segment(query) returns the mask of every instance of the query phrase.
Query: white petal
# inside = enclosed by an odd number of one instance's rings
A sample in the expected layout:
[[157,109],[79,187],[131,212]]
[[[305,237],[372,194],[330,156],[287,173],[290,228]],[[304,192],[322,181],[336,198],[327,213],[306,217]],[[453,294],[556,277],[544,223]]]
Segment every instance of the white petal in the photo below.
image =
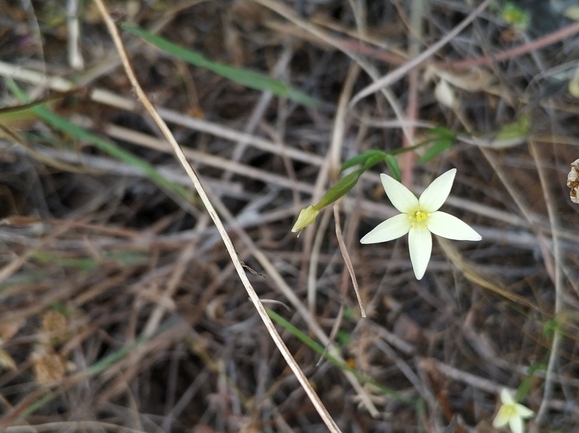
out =
[[435,86],[435,96],[438,101],[442,104],[448,107],[452,108],[457,106],[458,101],[456,97],[455,93],[451,87],[446,80],[441,79],[439,83]]
[[501,407],[494,420],[493,421],[493,427],[498,428],[505,426],[509,421],[510,420],[510,416],[508,415],[506,410],[504,410],[504,407]]
[[524,427],[523,422],[521,418],[516,416],[509,419],[509,426],[510,428],[513,433],[523,433],[524,431]]
[[501,401],[503,405],[512,405],[515,403],[511,394],[506,388],[503,388],[500,395]]
[[419,280],[423,277],[430,259],[432,248],[432,237],[430,233],[427,229],[410,229],[408,241],[411,261],[414,271],[416,279]]
[[459,240],[480,241],[481,237],[475,230],[461,220],[456,217],[444,212],[438,211],[429,215],[427,225],[428,230],[437,235],[448,239]]
[[391,240],[396,239],[406,234],[410,229],[410,222],[406,214],[399,214],[382,222],[367,234],[359,241],[363,244],[370,244],[390,241]]
[[386,174],[381,174],[380,176],[383,187],[393,206],[402,213],[406,213],[414,208],[418,207],[418,200],[415,195],[402,184]]
[[522,418],[529,418],[533,416],[534,412],[525,406],[517,403],[515,406],[518,416]]
[[420,207],[430,212],[435,212],[442,206],[448,197],[453,184],[456,172],[456,169],[451,169],[436,178],[423,192],[419,199]]

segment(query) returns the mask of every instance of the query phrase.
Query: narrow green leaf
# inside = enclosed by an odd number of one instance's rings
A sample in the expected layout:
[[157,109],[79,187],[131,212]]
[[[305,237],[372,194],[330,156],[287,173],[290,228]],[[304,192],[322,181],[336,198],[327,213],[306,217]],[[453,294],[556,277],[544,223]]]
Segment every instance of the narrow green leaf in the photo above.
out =
[[[191,193],[189,190],[168,180],[151,165],[147,162],[109,141],[99,137],[84,129],[59,116],[42,105],[32,106],[33,112],[53,127],[68,134],[73,137],[90,143],[104,152],[123,162],[138,168],[143,172],[154,182],[170,191],[177,194],[186,199],[190,199]],[[14,81],[10,79],[8,85],[15,95],[23,102],[28,102],[28,97],[17,85]]]
[[427,130],[426,133],[428,135],[441,138],[453,139],[455,138],[457,134],[451,130],[447,128],[439,126],[435,127]]
[[[90,366],[89,366],[82,371],[88,377],[95,376],[115,364],[145,343],[160,335],[160,334],[169,330],[176,324],[170,319],[160,325],[152,335],[146,336],[142,335],[138,337],[131,343],[118,349],[102,358]],[[44,406],[63,392],[62,388],[57,388],[53,390],[46,388],[44,395],[31,403],[19,414],[18,419],[24,419]]]
[[496,136],[494,141],[501,141],[517,139],[526,137],[530,133],[531,127],[531,117],[527,114],[522,114],[517,121],[503,126]]
[[398,165],[394,157],[378,150],[370,150],[354,157],[344,163],[341,170],[363,163],[363,166],[359,169],[350,173],[342,178],[328,190],[320,200],[314,207],[316,210],[320,210],[347,194],[356,184],[362,173],[380,162],[385,161],[394,173],[397,169],[398,177],[400,173]]
[[120,24],[123,29],[135,35],[140,37],[165,52],[181,59],[193,65],[205,68],[230,80],[254,89],[262,91],[269,91],[278,96],[288,98],[307,106],[311,106],[315,107],[320,105],[320,101],[304,93],[294,89],[287,84],[263,74],[244,69],[234,67],[212,61],[206,58],[201,54],[192,50],[183,48],[163,38],[159,37],[139,28],[124,24]]
[[565,9],[563,13],[563,15],[570,19],[575,21],[579,21],[579,5],[577,5],[571,6],[571,5]]
[[562,328],[562,324],[555,318],[546,321],[543,327],[543,329],[542,333],[545,338],[550,338],[557,332],[561,332]]
[[401,180],[401,172],[397,159],[393,156],[389,154],[385,154],[384,160],[388,167],[390,172],[395,179],[400,182]]
[[315,209],[320,210],[325,207],[334,202],[348,193],[356,184],[360,176],[364,171],[366,170],[362,168],[347,175],[342,178],[328,190],[320,200],[314,207]]
[[397,392],[385,387],[373,380],[366,377],[354,369],[345,364],[330,354],[319,344],[313,340],[292,324],[273,311],[268,309],[267,312],[270,318],[292,334],[311,349],[321,355],[327,360],[337,367],[345,371],[348,371],[355,375],[360,382],[370,384],[378,388],[381,392],[394,398],[402,402],[409,404],[416,405],[417,401],[403,396]]
[[547,370],[547,365],[540,363],[533,363],[529,368],[527,372],[527,377],[523,380],[521,384],[517,390],[515,397],[515,401],[519,401],[523,399],[530,391],[531,387],[531,383],[534,378],[535,372],[539,371],[543,371],[543,372]]
[[515,3],[511,1],[507,1],[503,6],[501,13],[501,17],[510,24],[516,29],[522,31],[528,30],[531,20],[531,16],[529,12]]
[[[74,268],[80,272],[87,273],[94,271],[101,265],[100,261],[92,257],[59,257],[45,252],[39,251],[32,256],[41,263],[52,264],[56,264],[63,268]],[[102,255],[102,259],[107,260],[114,260],[119,262],[124,265],[131,265],[145,261],[147,256],[139,253],[119,251],[117,252],[105,253]]]
[[351,343],[352,337],[351,339],[351,334],[343,330],[339,330],[336,335],[336,340],[341,347],[346,347]]
[[434,140],[432,146],[419,158],[418,162],[422,163],[427,162],[450,148],[452,144],[452,140],[448,138],[439,138],[441,139]]
[[381,162],[383,162],[388,155],[382,152],[378,153],[380,154],[373,155],[368,158],[364,164],[362,168],[365,171],[369,169],[375,165]]
[[341,172],[349,168],[360,164],[364,164],[371,157],[377,155],[386,155],[383,151],[372,149],[355,156],[351,158],[342,164],[340,171]]

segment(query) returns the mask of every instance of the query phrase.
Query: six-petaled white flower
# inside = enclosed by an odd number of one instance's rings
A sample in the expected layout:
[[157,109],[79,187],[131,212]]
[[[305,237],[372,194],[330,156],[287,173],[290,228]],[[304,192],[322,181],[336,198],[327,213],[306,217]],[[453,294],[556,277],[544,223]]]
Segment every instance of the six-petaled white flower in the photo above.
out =
[[432,248],[432,238],[431,233],[448,239],[459,240],[480,241],[481,237],[478,233],[460,219],[439,210],[449,195],[457,169],[451,169],[438,177],[427,187],[419,198],[399,182],[385,174],[381,174],[381,182],[388,197],[394,206],[401,214],[388,219],[377,226],[359,241],[363,244],[370,244],[384,242],[396,239],[408,233],[408,238],[410,257],[416,278],[419,280],[423,277],[430,259]]
[[535,413],[525,406],[514,401],[513,398],[507,389],[502,389],[501,394],[501,400],[502,404],[493,422],[493,426],[496,428],[500,428],[505,426],[508,424],[513,433],[524,433],[524,419],[532,417]]

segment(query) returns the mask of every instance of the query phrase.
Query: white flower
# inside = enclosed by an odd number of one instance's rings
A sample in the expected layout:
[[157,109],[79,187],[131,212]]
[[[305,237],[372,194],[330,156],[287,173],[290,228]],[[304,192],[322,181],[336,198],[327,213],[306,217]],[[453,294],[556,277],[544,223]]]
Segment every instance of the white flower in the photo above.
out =
[[493,422],[493,426],[496,428],[500,428],[508,424],[513,433],[524,433],[524,424],[523,419],[532,417],[535,413],[525,406],[514,401],[513,398],[507,389],[502,389],[501,394],[501,398],[502,404]]
[[446,200],[450,192],[457,169],[451,169],[438,177],[429,185],[418,199],[413,193],[400,183],[386,174],[381,174],[381,181],[387,195],[395,208],[402,213],[381,223],[361,239],[361,244],[368,244],[384,242],[396,239],[408,233],[410,257],[416,278],[420,280],[424,274],[431,256],[432,246],[432,238],[431,233],[448,239],[477,241],[481,240],[481,236],[469,226],[454,216],[438,210]]

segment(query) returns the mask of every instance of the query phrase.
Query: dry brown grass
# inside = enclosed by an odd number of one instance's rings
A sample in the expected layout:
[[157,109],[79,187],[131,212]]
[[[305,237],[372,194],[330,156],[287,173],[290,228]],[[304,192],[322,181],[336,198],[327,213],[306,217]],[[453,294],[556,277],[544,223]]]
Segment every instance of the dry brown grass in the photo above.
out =
[[[204,185],[231,238],[248,280],[264,303],[361,375],[337,368],[278,324],[277,330],[338,428],[345,432],[490,432],[500,389],[530,385],[524,403],[539,414],[528,425],[535,432],[575,431],[579,427],[577,345],[579,240],[577,205],[571,202],[565,180],[579,144],[579,103],[566,89],[579,65],[579,25],[535,4],[528,33],[514,31],[482,2],[426,1],[192,0],[181,2],[107,2],[112,17],[119,22],[131,22],[217,61],[270,74],[323,101],[317,110],[246,88],[166,55],[126,33],[124,43],[140,84],[170,129]],[[198,194],[160,187],[140,170],[21,111],[15,116],[7,108],[20,105],[6,83],[13,77],[33,100],[46,100],[56,113],[147,161],[169,180],[192,191],[192,185],[159,128],[138,101],[96,3],[77,4],[79,21],[67,20],[67,2],[0,2],[0,218],[0,432],[311,432],[328,430],[264,327]],[[426,164],[400,158],[405,179],[419,191],[438,174],[454,166],[459,172],[446,208],[476,228],[484,239],[478,244],[437,241],[425,279],[414,280],[405,240],[363,247],[358,239],[378,222],[394,213],[378,184],[378,169],[368,173],[339,206],[342,234],[357,277],[367,317],[362,319],[336,236],[334,214],[329,210],[298,238],[289,232],[300,209],[316,201],[335,179],[340,163],[367,149],[392,150],[422,141],[427,126],[441,125],[461,134],[452,149]],[[531,119],[530,133],[521,140],[507,141],[496,132],[525,115]],[[434,98],[434,85],[442,77],[452,83],[459,106],[451,110]],[[378,79],[391,85],[359,98]],[[469,16],[473,19],[457,37],[449,33]],[[395,393],[364,382],[362,375]],[[435,53],[427,49],[447,40]]]

